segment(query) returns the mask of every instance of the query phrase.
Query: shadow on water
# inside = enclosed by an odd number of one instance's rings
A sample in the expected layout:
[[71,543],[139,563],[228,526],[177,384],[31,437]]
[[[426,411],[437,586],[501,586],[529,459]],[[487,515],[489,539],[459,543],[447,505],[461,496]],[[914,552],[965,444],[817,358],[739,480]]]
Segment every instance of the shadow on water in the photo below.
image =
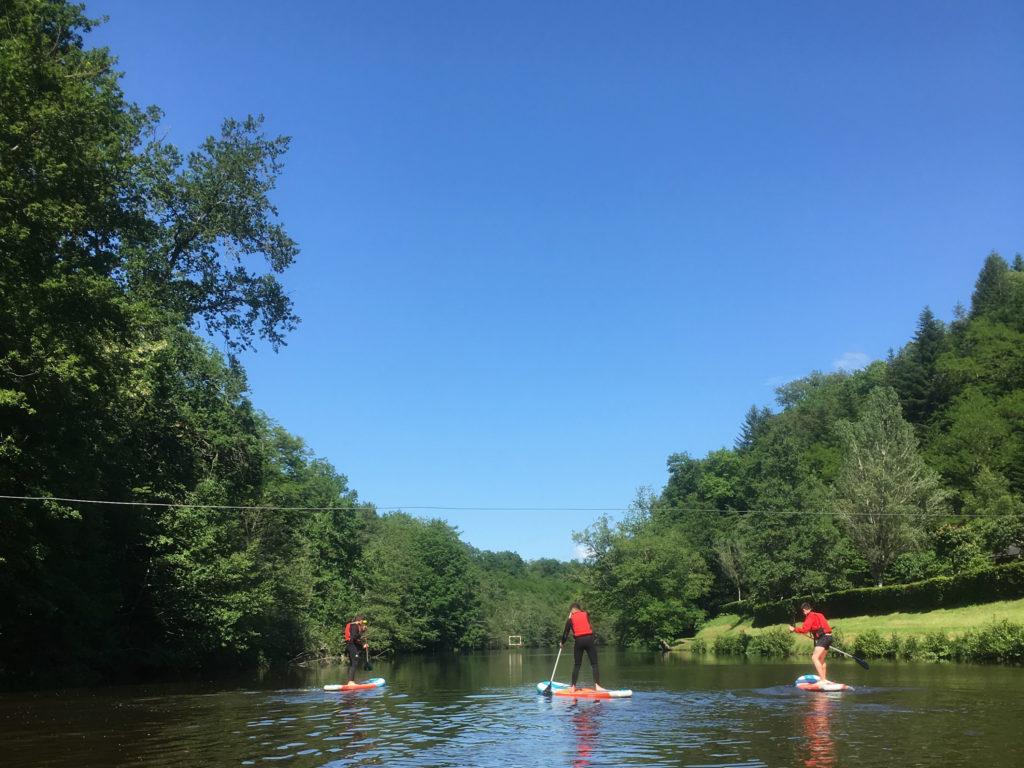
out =
[[[550,674],[554,653],[522,650],[456,657],[412,657],[379,665],[376,672],[389,679],[386,687],[366,692],[325,693],[320,686],[338,680],[344,671],[331,667],[210,684],[143,686],[0,697],[0,728],[4,766],[225,766],[286,764],[290,766],[607,766],[803,766],[807,767],[984,764],[998,768],[1022,764],[1018,736],[1024,715],[1019,693],[1024,674],[1020,669],[960,666],[877,664],[868,674],[851,664],[830,666],[834,676],[858,687],[853,693],[831,694],[801,692],[790,684],[807,666],[790,663],[704,662],[642,654],[617,654],[601,649],[602,678],[609,685],[633,687],[633,699],[592,701],[542,697],[533,686]],[[568,677],[569,665],[564,665],[558,677]]]

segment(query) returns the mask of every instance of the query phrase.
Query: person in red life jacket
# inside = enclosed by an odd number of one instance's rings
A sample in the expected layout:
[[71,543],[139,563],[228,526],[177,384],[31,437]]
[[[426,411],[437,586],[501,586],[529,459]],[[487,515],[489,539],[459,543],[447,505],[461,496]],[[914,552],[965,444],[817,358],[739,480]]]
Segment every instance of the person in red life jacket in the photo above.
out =
[[812,661],[818,673],[821,682],[828,682],[825,658],[829,648],[833,641],[832,629],[822,613],[813,611],[810,603],[805,602],[800,606],[805,618],[800,627],[789,625],[789,631],[804,634],[809,634],[814,640],[814,648],[812,654]]
[[584,651],[586,653],[591,664],[595,690],[605,690],[600,684],[595,636],[587,612],[583,611],[579,603],[573,603],[570,609],[569,617],[566,623],[560,643],[560,647],[564,645],[570,631],[574,637],[574,664],[571,682],[570,691],[575,691]]
[[361,614],[345,625],[344,635],[346,644],[346,651],[349,661],[347,685],[354,685],[360,657],[363,652],[368,650],[368,644],[365,639],[366,627],[366,620]]

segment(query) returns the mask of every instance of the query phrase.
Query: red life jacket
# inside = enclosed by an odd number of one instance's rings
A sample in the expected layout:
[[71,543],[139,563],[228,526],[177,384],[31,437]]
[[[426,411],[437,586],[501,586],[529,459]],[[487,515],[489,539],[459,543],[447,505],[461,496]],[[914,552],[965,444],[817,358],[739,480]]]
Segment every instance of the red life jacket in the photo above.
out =
[[582,636],[593,634],[588,615],[586,611],[578,611],[570,615],[570,620],[574,637],[578,638]]
[[351,628],[354,622],[350,622],[345,625],[344,636],[346,642],[351,642],[352,638],[351,637]]

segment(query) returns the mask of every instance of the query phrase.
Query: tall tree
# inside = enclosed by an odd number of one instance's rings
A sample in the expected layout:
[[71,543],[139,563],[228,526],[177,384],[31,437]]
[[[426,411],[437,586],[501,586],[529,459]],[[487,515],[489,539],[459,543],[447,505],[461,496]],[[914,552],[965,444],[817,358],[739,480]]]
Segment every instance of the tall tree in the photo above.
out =
[[1008,278],[1009,266],[1001,256],[993,252],[986,259],[977,279],[972,297],[971,310],[972,316],[991,314],[1002,315],[1007,307],[1011,290]]
[[911,425],[903,419],[897,394],[890,387],[883,387],[870,394],[858,421],[842,423],[839,428],[846,445],[846,452],[836,484],[833,507],[852,541],[868,564],[875,584],[882,585],[886,569],[901,554],[919,546],[928,525],[934,523],[938,515],[946,512],[946,493],[940,487],[937,474],[927,466],[918,454],[918,444]]
[[944,324],[934,316],[930,308],[925,307],[919,317],[917,330],[913,339],[890,363],[889,372],[892,385],[899,394],[908,420],[915,424],[926,424],[945,401],[947,395],[942,380],[938,374],[938,360],[947,347]]
[[720,565],[723,571],[735,586],[738,600],[743,600],[743,594],[742,590],[747,578],[748,558],[748,548],[738,532],[734,530],[732,534],[721,537],[716,546],[716,551]]
[[735,449],[740,452],[748,450],[753,446],[772,415],[771,409],[765,407],[759,408],[755,405],[751,405],[745,416],[740,433],[734,443]]

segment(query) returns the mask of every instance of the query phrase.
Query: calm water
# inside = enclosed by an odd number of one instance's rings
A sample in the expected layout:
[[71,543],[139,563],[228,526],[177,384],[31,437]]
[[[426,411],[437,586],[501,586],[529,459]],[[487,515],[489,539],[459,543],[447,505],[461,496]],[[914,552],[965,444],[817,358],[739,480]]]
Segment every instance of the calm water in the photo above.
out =
[[[1024,669],[977,666],[874,664],[869,672],[840,661],[830,665],[831,677],[858,686],[854,693],[807,694],[789,686],[809,666],[791,663],[706,663],[638,654],[617,654],[601,649],[602,675],[605,685],[634,688],[633,699],[579,702],[539,697],[532,685],[548,676],[555,654],[535,651],[499,652],[454,658],[415,658],[377,665],[373,673],[388,678],[388,687],[367,693],[327,694],[319,686],[342,679],[339,667],[297,671],[287,676],[185,686],[144,686],[52,693],[0,695],[0,766],[235,766],[285,764],[289,766],[711,766],[1024,766]],[[564,656],[558,680],[569,676]]]

